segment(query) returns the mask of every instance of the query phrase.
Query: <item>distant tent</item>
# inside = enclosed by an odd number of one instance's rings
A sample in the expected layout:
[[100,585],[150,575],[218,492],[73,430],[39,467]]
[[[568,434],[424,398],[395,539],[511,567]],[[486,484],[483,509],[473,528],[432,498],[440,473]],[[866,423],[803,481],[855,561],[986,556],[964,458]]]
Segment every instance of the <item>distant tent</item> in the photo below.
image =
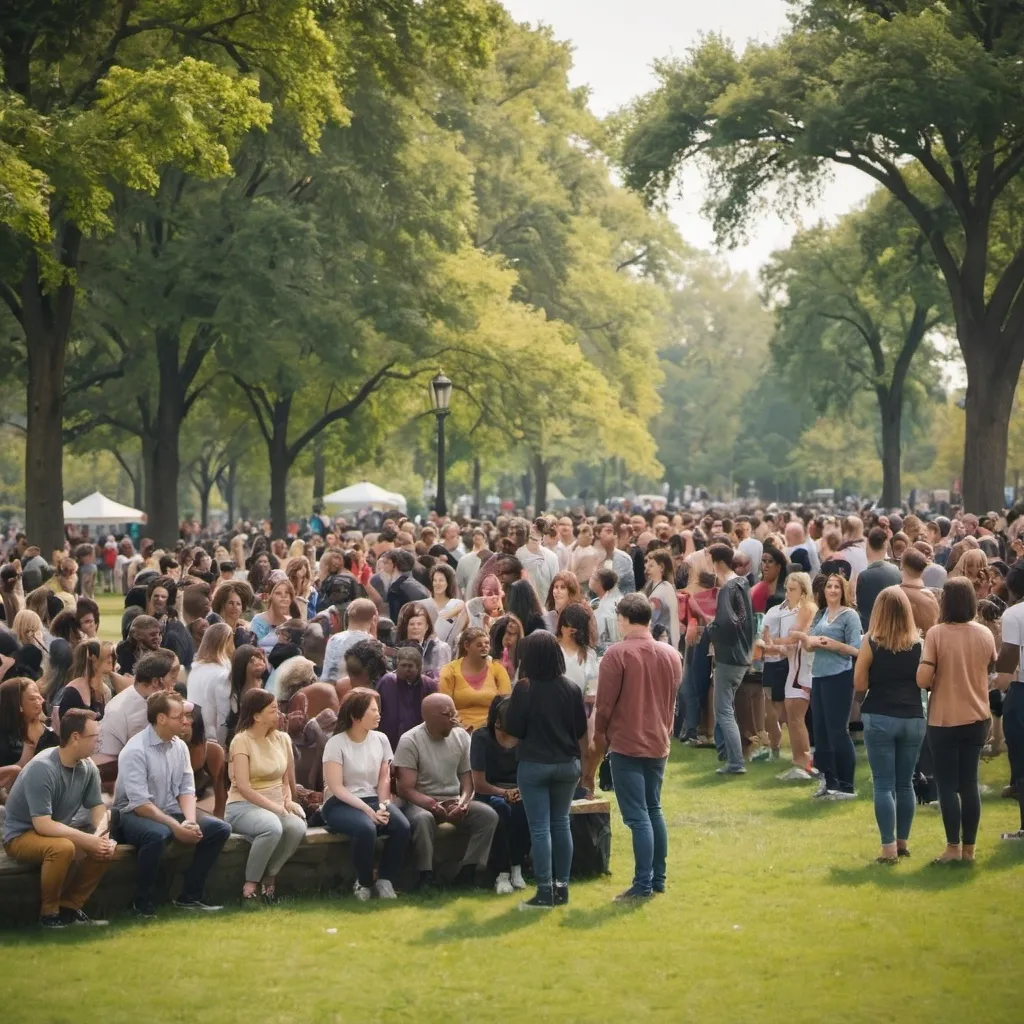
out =
[[141,511],[121,504],[106,497],[98,491],[69,506],[65,501],[64,514],[64,522],[69,523],[91,525],[116,525],[145,522],[147,516]]
[[368,481],[362,481],[323,496],[323,503],[341,509],[353,511],[368,507],[387,509],[397,509],[403,513],[407,512],[407,502],[403,495],[388,491]]

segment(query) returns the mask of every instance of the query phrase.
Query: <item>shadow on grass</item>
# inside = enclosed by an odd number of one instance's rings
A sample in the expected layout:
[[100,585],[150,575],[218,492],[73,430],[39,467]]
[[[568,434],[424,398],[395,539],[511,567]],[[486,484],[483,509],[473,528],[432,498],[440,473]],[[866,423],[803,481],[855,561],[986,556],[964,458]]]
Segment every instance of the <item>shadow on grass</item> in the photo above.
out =
[[888,889],[901,889],[912,888],[929,891],[941,891],[969,884],[983,868],[979,866],[969,867],[960,864],[934,865],[929,861],[919,868],[908,871],[901,865],[888,866],[870,862],[856,868],[830,867],[831,880],[838,884],[849,886],[873,885]]
[[613,920],[631,915],[643,907],[644,903],[609,903],[602,906],[586,910],[578,909],[571,909],[565,913],[560,923],[561,927],[578,930],[587,930],[597,928]]
[[806,820],[837,813],[837,805],[835,801],[820,799],[813,799],[809,793],[803,793],[797,799],[790,803],[771,808],[772,813],[779,817],[797,820]]
[[503,913],[480,921],[468,910],[460,910],[456,920],[441,927],[429,929],[413,941],[413,945],[432,946],[436,944],[476,938],[489,938],[504,935],[524,928],[545,917],[547,912],[520,911],[518,904]]
[[1002,841],[990,857],[985,858],[981,866],[983,870],[1003,870],[1024,867],[1024,842],[1018,841],[1014,842]]

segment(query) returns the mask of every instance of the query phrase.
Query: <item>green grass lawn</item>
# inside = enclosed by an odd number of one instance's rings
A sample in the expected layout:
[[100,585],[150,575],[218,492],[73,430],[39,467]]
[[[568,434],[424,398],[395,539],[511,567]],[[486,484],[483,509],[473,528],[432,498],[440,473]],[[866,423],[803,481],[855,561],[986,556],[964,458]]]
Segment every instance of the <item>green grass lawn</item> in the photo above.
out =
[[119,918],[109,929],[43,935],[33,930],[2,933],[3,1022],[255,1021],[666,1021],[861,1022],[1019,1022],[1024,847],[999,843],[998,832],[1017,826],[1016,804],[997,798],[1006,773],[1005,757],[985,766],[985,781],[994,788],[984,803],[978,862],[973,869],[932,867],[928,861],[943,848],[939,812],[923,807],[915,823],[911,860],[889,869],[869,863],[877,851],[866,766],[859,766],[861,799],[846,805],[809,801],[809,789],[775,782],[776,765],[755,765],[746,778],[715,777],[714,753],[675,746],[663,793],[671,843],[668,893],[637,909],[620,908],[609,901],[629,884],[632,865],[628,832],[614,817],[613,876],[573,886],[571,907],[552,912],[520,912],[517,898],[478,894],[357,906],[351,896],[298,902],[250,913],[234,910],[197,920],[167,908],[149,925]]
[[121,641],[121,617],[124,610],[124,597],[118,594],[106,594],[100,593],[96,599],[100,609],[100,623],[98,634],[100,639],[116,642]]

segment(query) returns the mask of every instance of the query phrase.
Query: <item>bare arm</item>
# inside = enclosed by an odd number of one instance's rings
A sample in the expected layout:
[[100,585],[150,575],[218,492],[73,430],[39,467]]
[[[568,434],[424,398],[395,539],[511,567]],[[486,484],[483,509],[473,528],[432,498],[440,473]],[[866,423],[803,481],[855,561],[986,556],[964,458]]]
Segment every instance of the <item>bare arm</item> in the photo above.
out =
[[422,793],[416,788],[418,783],[418,774],[417,769],[398,767],[398,795],[403,799],[429,812],[439,821],[446,820],[445,812],[438,801]]
[[873,660],[873,651],[870,644],[865,644],[861,649],[859,655],[856,660],[854,670],[854,681],[855,691],[859,693],[863,693],[867,692],[869,684],[869,670]]
[[1013,680],[1019,667],[1020,659],[1020,647],[1016,644],[1003,642],[996,663],[996,676],[994,682],[995,688],[1005,692]]
[[495,796],[507,799],[509,790],[490,784],[487,780],[483,771],[473,769],[472,773],[472,780],[474,788],[476,794],[483,796]]

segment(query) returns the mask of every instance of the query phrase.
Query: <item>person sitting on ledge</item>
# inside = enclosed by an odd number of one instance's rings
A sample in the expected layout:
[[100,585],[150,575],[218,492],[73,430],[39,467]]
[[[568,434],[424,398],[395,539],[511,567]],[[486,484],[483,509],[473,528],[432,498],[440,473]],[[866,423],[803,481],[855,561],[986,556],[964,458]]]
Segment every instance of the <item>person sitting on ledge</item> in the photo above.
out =
[[183,877],[183,890],[173,904],[181,909],[210,911],[223,909],[203,902],[204,883],[232,830],[226,822],[196,809],[194,778],[187,746],[183,739],[186,710],[192,709],[177,692],[159,692],[147,700],[147,728],[130,739],[120,753],[113,809],[120,814],[118,838],[135,846],[138,856],[138,874],[133,909],[140,918],[155,918],[155,889],[165,846],[171,838],[196,849],[191,864]]
[[[107,814],[101,794],[99,772],[90,759],[100,733],[95,713],[82,709],[71,709],[61,718],[60,746],[43,751],[25,766],[13,785],[7,804],[3,833],[4,850],[15,861],[41,865],[41,926],[60,929],[68,925],[107,925],[106,921],[90,919],[82,908],[97,887],[114,854],[116,845],[106,832]],[[70,825],[82,809],[89,810],[92,831],[84,831]],[[75,859],[80,860],[76,874],[68,878]]]
[[405,812],[412,830],[412,843],[419,875],[418,888],[434,884],[434,848],[439,824],[448,823],[469,834],[469,842],[455,884],[474,884],[486,867],[492,841],[498,822],[497,812],[487,804],[473,800],[474,793],[469,749],[470,735],[458,725],[458,713],[451,697],[439,693],[426,696],[422,706],[423,722],[401,736],[393,761],[398,771],[398,795],[406,801]]
[[297,801],[292,745],[287,733],[278,729],[280,714],[276,698],[268,690],[252,689],[243,695],[236,732],[229,751],[229,773],[231,781],[225,816],[233,831],[249,839],[251,846],[247,860],[242,895],[243,903],[257,901],[259,886],[264,903],[276,904],[275,877],[298,848],[306,834],[305,814]]
[[[350,836],[353,840],[352,854],[356,873],[354,893],[359,901],[369,900],[373,892],[381,899],[396,899],[393,885],[403,864],[410,837],[410,824],[397,804],[390,802],[390,769],[393,753],[387,735],[377,730],[381,717],[379,694],[361,686],[348,692],[340,705],[335,733],[328,741],[323,753],[324,801],[321,812],[328,830]],[[373,866],[377,835],[387,836],[377,881],[373,883]]]
[[59,738],[47,725],[43,712],[44,700],[36,682],[28,678],[15,676],[0,683],[0,788],[10,787],[22,769],[38,752],[58,746]]

